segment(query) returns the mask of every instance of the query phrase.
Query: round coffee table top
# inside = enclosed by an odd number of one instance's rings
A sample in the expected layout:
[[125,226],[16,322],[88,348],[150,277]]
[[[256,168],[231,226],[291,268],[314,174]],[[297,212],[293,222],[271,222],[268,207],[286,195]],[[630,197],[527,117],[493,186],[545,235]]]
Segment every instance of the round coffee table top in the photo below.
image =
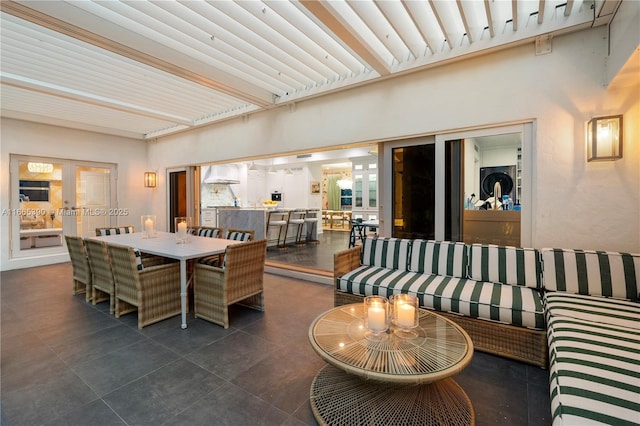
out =
[[319,356],[327,362],[349,373],[365,378],[392,383],[411,384],[429,383],[447,378],[460,372],[470,363],[473,353],[473,344],[467,333],[456,324],[435,313],[421,309],[418,327],[413,330],[418,335],[413,338],[402,338],[395,334],[393,326],[381,341],[373,341],[365,338],[364,311],[362,302],[334,308],[324,313],[314,320],[309,329],[309,337],[312,346]]

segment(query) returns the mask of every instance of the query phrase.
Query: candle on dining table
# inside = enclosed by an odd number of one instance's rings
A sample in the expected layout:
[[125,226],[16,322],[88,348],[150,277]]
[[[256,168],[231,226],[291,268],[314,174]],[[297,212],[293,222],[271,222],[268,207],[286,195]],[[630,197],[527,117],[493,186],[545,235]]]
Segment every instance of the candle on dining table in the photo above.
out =
[[373,331],[385,331],[387,327],[386,324],[386,316],[384,307],[379,303],[373,303],[368,309],[367,317],[368,323],[368,328]]
[[178,233],[179,237],[183,239],[186,238],[187,234],[187,226],[185,222],[180,222],[177,227],[178,229]]
[[415,307],[401,300],[397,300],[395,308],[397,313],[396,318],[397,325],[401,327],[413,327],[415,323]]
[[152,219],[150,218],[149,218],[145,220],[144,224],[144,228],[147,234],[151,234],[153,231],[154,227],[154,223]]

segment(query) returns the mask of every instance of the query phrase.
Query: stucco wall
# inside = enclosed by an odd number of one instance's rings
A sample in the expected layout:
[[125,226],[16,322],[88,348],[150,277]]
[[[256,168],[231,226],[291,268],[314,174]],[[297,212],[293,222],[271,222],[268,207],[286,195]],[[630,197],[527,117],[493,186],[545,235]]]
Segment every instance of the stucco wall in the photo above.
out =
[[[640,251],[640,151],[638,141],[640,84],[623,90],[606,89],[607,27],[600,27],[554,38],[552,53],[536,57],[533,44],[511,48],[488,56],[467,60],[296,104],[295,108],[284,107],[163,138],[150,145],[149,160],[151,165],[160,169],[172,166],[338,146],[357,142],[402,139],[410,136],[438,134],[454,130],[517,122],[536,121],[533,152],[533,228],[532,245],[536,247],[555,246],[613,250]],[[592,116],[625,114],[625,134],[624,159],[614,162],[586,164],[585,124]],[[153,204],[159,209],[165,202],[159,190]]]

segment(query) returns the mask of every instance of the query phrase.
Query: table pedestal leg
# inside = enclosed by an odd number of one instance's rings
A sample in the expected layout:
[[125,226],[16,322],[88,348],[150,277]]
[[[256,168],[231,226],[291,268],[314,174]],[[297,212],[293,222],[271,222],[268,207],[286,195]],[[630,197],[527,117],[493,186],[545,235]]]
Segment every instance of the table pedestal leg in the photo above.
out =
[[462,425],[466,426],[475,424],[475,413],[470,400],[462,388],[453,380],[449,378],[428,384],[416,385],[401,385],[378,382],[373,380],[366,381],[356,376],[345,372],[328,364],[315,377],[310,390],[310,403],[314,416],[320,425],[448,425]]

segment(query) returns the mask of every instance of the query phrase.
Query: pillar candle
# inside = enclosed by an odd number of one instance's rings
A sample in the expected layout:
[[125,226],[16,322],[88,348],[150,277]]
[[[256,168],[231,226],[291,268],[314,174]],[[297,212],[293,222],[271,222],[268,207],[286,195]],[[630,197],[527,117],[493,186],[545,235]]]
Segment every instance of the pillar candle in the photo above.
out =
[[379,304],[375,304],[368,308],[367,321],[368,319],[368,328],[373,331],[383,331],[387,329],[386,322],[385,311],[383,307]]

